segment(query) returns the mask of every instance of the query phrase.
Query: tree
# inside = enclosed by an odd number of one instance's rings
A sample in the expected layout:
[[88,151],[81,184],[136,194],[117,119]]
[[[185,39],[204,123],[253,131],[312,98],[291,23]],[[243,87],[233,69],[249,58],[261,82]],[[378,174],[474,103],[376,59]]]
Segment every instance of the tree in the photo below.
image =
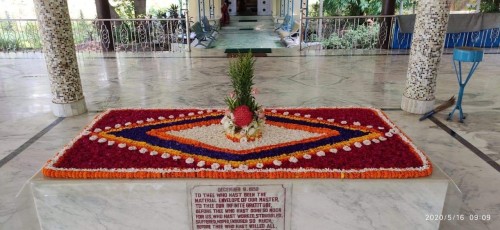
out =
[[380,0],[324,0],[324,10],[328,16],[349,16],[372,15],[376,15],[380,14],[382,4]]
[[134,0],[111,0],[110,3],[111,7],[112,5],[114,9],[121,19],[132,19],[137,17],[135,15]]
[[134,0],[134,12],[136,17],[144,17],[146,14],[146,0]]
[[119,16],[120,18],[129,19],[144,17],[146,13],[146,0],[109,0],[110,5],[113,6],[114,9]]
[[[382,0],[325,0],[323,5],[325,13],[330,16],[350,16],[373,15],[380,15],[382,7]],[[404,9],[408,9],[412,7],[415,0],[396,0],[396,6],[400,6],[400,2],[403,1],[403,5]]]
[[[110,6],[108,0],[95,0],[97,15],[98,19],[111,19],[111,15]],[[108,39],[109,44],[107,45],[103,43],[101,43],[102,47],[104,51],[112,51],[114,50],[114,46],[113,39]],[[111,34],[112,28],[111,24],[109,20],[102,21],[108,33],[108,38],[110,38]]]

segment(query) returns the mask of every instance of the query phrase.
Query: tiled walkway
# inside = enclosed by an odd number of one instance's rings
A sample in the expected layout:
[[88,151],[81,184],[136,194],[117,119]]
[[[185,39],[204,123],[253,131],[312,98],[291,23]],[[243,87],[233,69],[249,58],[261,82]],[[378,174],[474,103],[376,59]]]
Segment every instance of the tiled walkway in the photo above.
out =
[[[284,47],[278,35],[274,30],[274,24],[271,17],[257,16],[233,16],[229,25],[221,28],[219,35],[213,46],[214,49],[239,48],[280,48]],[[239,22],[239,20],[257,20],[257,22]]]

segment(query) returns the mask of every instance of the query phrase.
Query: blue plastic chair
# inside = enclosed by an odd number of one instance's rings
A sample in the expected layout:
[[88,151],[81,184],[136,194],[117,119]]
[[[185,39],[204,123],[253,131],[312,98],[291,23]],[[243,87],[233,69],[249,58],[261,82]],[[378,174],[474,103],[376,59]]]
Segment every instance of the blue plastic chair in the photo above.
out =
[[[483,50],[479,48],[471,47],[460,47],[454,49],[453,56],[453,62],[454,68],[456,73],[459,86],[459,90],[458,97],[455,107],[449,115],[447,120],[451,120],[455,111],[458,110],[459,112],[459,121],[463,123],[463,119],[465,119],[462,108],[462,99],[465,87],[471,78],[474,72],[483,58]],[[462,62],[472,62],[472,66],[466,79],[463,82],[462,73]],[[458,67],[456,66],[458,62]]]
[[285,31],[289,31],[291,30],[293,21],[291,16],[287,14],[284,18],[282,24],[280,24],[276,29],[275,27],[275,31],[279,30],[280,29]]

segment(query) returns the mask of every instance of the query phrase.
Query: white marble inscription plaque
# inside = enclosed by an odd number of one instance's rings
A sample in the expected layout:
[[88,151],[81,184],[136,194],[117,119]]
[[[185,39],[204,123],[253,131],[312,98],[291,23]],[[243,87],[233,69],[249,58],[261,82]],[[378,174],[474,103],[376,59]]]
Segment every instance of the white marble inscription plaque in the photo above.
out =
[[286,188],[282,185],[206,185],[197,185],[192,187],[190,196],[191,200],[191,209],[192,229],[196,230],[213,229],[222,229],[227,230],[238,229],[285,230]]

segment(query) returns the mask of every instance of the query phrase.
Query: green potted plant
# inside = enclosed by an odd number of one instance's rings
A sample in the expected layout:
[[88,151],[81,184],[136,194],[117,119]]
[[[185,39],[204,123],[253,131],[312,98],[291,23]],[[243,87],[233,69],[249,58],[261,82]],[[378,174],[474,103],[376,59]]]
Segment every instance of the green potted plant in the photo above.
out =
[[168,12],[170,16],[170,18],[178,18],[179,14],[177,13],[179,12],[178,9],[179,7],[177,6],[179,5],[171,4],[168,10]]

